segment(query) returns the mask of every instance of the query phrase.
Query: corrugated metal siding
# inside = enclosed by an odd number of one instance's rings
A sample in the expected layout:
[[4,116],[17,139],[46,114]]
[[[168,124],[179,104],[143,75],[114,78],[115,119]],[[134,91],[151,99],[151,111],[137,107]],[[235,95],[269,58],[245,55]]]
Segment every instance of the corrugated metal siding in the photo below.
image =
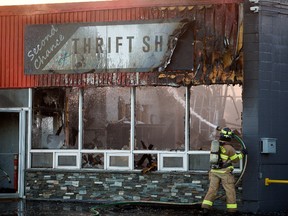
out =
[[25,24],[29,22],[26,17],[20,16],[0,16],[0,29],[1,47],[0,70],[0,78],[1,76],[0,85],[1,88],[14,88],[31,87],[35,85],[35,76],[24,76],[23,67],[24,69],[23,54],[24,50],[23,37],[24,28]]
[[[221,4],[214,8],[216,10],[206,14],[204,9],[203,14],[197,13],[197,9],[201,6],[187,6],[187,1],[179,1],[179,4],[186,2],[186,6],[172,7],[161,7],[159,6],[169,4],[169,1],[157,1],[157,7],[132,7],[140,5],[139,1],[132,1],[129,8],[122,8],[123,4],[118,5],[121,9],[111,9],[91,10],[86,7],[86,11],[77,11],[80,4],[69,4],[69,8],[65,8],[66,12],[58,12],[57,9],[52,10],[51,6],[46,9],[38,10],[36,14],[35,11],[28,11],[25,6],[21,11],[21,7],[15,7],[13,11],[10,7],[2,7],[7,10],[6,16],[3,10],[0,13],[0,38],[1,46],[0,69],[0,88],[21,88],[45,86],[77,86],[94,85],[98,86],[111,85],[127,86],[134,85],[145,85],[168,84],[166,79],[159,81],[156,73],[119,73],[97,74],[79,74],[61,75],[57,74],[41,75],[24,75],[23,48],[24,50],[24,32],[26,24],[72,23],[73,22],[103,22],[116,21],[139,20],[178,18],[193,16],[202,16],[201,18],[208,20],[213,13],[223,13],[228,16],[231,13],[238,13],[238,8],[236,3],[241,1],[217,1],[234,4]],[[232,25],[227,18],[224,23],[218,23],[224,27],[223,31],[225,32],[225,26]],[[149,0],[145,6],[154,5]],[[175,5],[175,2],[171,1],[169,5]],[[112,6],[107,3],[106,7],[118,7]],[[63,9],[62,4],[58,6]],[[212,23],[218,20],[211,20]],[[195,1],[195,3],[199,4],[199,1]],[[58,4],[53,6],[57,8]],[[208,1],[214,3],[216,1]],[[102,7],[104,9],[105,3]]]

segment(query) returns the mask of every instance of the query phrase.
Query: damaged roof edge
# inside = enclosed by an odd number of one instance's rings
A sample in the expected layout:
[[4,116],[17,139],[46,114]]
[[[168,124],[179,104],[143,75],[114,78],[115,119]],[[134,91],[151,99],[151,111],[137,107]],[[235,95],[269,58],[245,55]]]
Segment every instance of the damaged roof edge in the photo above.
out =
[[175,49],[177,45],[179,38],[187,31],[190,24],[190,23],[194,23],[194,21],[190,21],[187,19],[185,19],[180,21],[179,26],[175,29],[173,33],[169,39],[168,44],[167,43],[168,48],[167,52],[164,56],[163,61],[162,60],[163,64],[159,67],[158,68],[158,72],[162,72],[166,70],[167,66],[171,63],[171,59],[173,55]]
[[177,0],[179,1],[171,0],[162,1],[148,0],[145,1],[141,0],[109,0],[111,1],[106,1],[74,3],[40,4],[32,5],[3,6],[0,6],[0,16],[28,15],[45,14],[69,12],[76,12],[87,11],[100,10],[119,9],[130,8],[153,7],[171,7],[190,6],[216,4],[244,3],[244,0],[182,0]]

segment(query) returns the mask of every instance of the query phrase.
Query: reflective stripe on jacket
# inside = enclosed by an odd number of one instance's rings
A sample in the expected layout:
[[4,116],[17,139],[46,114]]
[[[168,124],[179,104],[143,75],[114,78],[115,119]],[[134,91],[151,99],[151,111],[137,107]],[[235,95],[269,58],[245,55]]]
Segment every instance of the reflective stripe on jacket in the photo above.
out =
[[[231,145],[224,143],[223,142],[220,146],[220,157],[222,160],[224,165],[226,163],[228,166],[224,168],[220,169],[211,169],[211,172],[224,173],[228,173],[234,170],[234,165],[233,167],[232,163],[236,163],[243,158],[243,154],[241,153],[236,153],[236,151]],[[230,163],[232,164],[229,164]]]

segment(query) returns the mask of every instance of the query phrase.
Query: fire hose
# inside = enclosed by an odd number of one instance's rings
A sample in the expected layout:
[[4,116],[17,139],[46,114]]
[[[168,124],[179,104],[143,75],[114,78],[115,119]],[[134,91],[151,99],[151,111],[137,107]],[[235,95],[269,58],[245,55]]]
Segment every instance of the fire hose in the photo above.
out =
[[[248,160],[248,156],[246,155],[244,155],[244,161],[243,168],[238,179],[235,184],[236,187],[240,182],[241,181],[246,170]],[[243,140],[237,135],[233,132],[233,136],[240,144],[243,150],[244,149],[246,150],[247,148]],[[217,125],[216,130],[221,131],[222,128],[219,125],[218,127]]]
[[[248,160],[248,156],[246,155],[244,155],[244,159],[243,168],[238,179],[235,184],[236,187],[240,182],[241,181],[246,170]],[[241,144],[242,148],[243,149],[247,149],[247,148],[245,144],[241,138],[235,134],[234,135],[234,136],[239,143]]]
[[167,206],[171,207],[172,206],[177,207],[181,207],[186,206],[184,207],[191,206],[189,207],[201,204],[199,202],[191,203],[187,204],[187,203],[166,202],[162,201],[124,201],[122,202],[106,202],[97,206],[91,208],[90,210],[93,214],[94,215],[100,215],[100,214],[99,210],[102,208],[114,206],[122,206],[128,205],[143,206],[152,206],[163,207]]
[[[248,156],[246,155],[244,155],[244,158],[243,169],[242,169],[239,177],[235,183],[235,187],[240,183],[246,170],[248,160]],[[240,144],[242,148],[246,150],[247,148],[243,140],[237,135],[233,132],[233,136]],[[224,194],[222,195],[221,195],[215,198],[217,199],[221,198],[227,195]],[[222,128],[218,126],[217,125],[216,130],[221,131]]]

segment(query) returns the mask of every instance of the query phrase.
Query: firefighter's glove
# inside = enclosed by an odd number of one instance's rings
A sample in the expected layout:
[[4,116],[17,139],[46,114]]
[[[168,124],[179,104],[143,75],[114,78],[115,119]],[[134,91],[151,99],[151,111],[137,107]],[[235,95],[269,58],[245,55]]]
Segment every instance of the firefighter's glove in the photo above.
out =
[[248,153],[247,149],[242,149],[241,152],[243,155],[247,155]]

